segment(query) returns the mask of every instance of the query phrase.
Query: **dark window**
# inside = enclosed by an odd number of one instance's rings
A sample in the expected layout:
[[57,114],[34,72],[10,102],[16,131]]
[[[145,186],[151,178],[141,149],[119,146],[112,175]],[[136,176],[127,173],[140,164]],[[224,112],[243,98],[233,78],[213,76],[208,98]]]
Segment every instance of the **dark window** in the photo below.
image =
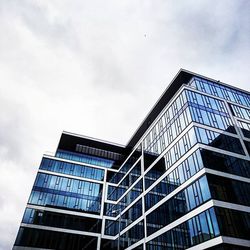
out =
[[57,213],[48,211],[32,209],[30,208],[26,208],[22,222],[24,223],[31,224],[46,226],[62,228],[77,230],[84,231],[99,233],[101,232],[101,220],[92,218],[78,216],[66,214]]
[[243,212],[235,210],[217,207],[215,207],[215,210],[220,230],[222,235],[226,236],[230,236],[250,240],[250,214],[246,212]]
[[228,202],[237,203],[243,205],[250,206],[250,184],[246,182],[239,181],[228,178],[225,178],[220,176],[208,174],[207,176],[212,198]]
[[52,249],[63,250],[67,250],[71,249],[78,250],[91,250],[96,249],[97,245],[97,238],[95,237],[85,236],[74,234],[51,231],[35,229],[20,227],[16,241],[14,246],[19,246],[32,247]]
[[214,209],[210,207],[210,209],[194,217],[172,229],[164,233],[150,241],[146,243],[146,250],[156,250],[177,249],[185,249],[203,242],[213,238],[219,235],[219,231],[217,221],[214,213]]
[[204,163],[204,167],[209,168],[220,171],[225,172],[232,174],[239,175],[245,177],[250,177],[250,161],[231,156],[219,153],[214,152],[209,150],[201,149],[201,153],[203,162]]
[[[207,181],[206,176],[203,176],[185,189],[177,194],[173,197],[158,207],[150,213],[147,217],[147,231],[148,235],[150,235],[158,230],[163,227],[169,224],[175,220],[183,216],[188,212],[205,202],[211,198]],[[145,203],[150,203],[150,199],[152,199],[152,196],[146,196]]]

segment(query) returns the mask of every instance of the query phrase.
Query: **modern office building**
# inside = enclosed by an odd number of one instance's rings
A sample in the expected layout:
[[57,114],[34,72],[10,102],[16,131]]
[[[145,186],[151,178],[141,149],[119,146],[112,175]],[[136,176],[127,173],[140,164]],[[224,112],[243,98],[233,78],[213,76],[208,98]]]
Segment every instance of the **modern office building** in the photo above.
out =
[[167,250],[176,249],[250,249],[250,93],[220,82],[185,70],[180,70],[134,134],[126,146],[116,144],[67,132],[63,132],[55,155],[44,155],[41,162],[28,202],[13,249],[17,250],[26,249],[88,250],[100,249],[104,250],[125,249]]

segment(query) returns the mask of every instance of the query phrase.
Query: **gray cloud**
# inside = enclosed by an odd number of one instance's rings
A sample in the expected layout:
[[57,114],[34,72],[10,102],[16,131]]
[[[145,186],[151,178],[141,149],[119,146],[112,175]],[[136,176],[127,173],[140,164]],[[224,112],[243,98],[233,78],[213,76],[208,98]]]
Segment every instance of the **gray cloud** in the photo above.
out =
[[14,241],[25,205],[43,152],[55,150],[62,130],[84,134],[125,144],[170,81],[180,68],[185,68],[248,90],[249,72],[249,62],[250,34],[248,9],[250,2],[246,0],[222,1],[215,3],[207,0],[197,1],[193,0],[183,1],[144,0],[104,1],[73,1],[57,0],[53,1],[11,0],[0,2],[0,30],[1,34],[0,45],[0,158],[1,162],[0,169],[0,249],[10,249]]

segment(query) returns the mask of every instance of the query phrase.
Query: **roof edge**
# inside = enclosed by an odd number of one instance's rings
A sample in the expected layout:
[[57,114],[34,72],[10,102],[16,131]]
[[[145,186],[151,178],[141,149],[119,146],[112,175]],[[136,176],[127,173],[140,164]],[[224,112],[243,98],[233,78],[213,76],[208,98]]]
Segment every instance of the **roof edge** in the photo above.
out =
[[250,92],[237,87],[235,87],[220,81],[221,80],[216,80],[194,72],[181,68],[168,85],[164,92],[162,94],[158,99],[151,109],[130,138],[127,144],[126,143],[127,147],[134,147],[140,138],[145,132],[151,124],[156,117],[157,119],[157,117],[161,111],[162,108],[164,108],[178,90],[183,84],[187,84],[189,80],[193,77],[198,77],[208,81],[214,82],[229,88],[237,90],[250,95]]
[[78,137],[81,138],[94,141],[106,144],[113,145],[119,147],[124,148],[127,146],[118,143],[112,142],[105,140],[93,137],[88,136],[75,133],[63,130],[62,134],[65,134]]

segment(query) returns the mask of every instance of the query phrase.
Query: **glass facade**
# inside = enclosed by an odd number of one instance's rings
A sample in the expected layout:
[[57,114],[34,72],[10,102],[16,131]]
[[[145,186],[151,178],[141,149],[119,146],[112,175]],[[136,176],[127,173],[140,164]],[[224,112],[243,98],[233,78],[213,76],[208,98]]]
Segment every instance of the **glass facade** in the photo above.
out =
[[97,183],[90,182],[78,180],[70,178],[62,177],[48,174],[38,173],[28,202],[29,204],[45,206],[51,206],[59,208],[66,208],[68,209],[98,213],[100,212],[101,203],[101,199],[102,185]]
[[61,137],[55,156],[43,156],[13,248],[13,250],[21,250],[25,247],[45,249],[94,249],[111,250],[118,249],[157,250],[179,250],[194,247],[198,249],[250,249],[250,93],[185,71],[181,71],[166,91],[126,146],[119,145],[64,132]]
[[214,209],[213,208],[203,212],[198,215],[193,217],[185,222],[153,239],[146,244],[146,250],[171,249],[186,249],[213,238],[220,235],[220,233]]

